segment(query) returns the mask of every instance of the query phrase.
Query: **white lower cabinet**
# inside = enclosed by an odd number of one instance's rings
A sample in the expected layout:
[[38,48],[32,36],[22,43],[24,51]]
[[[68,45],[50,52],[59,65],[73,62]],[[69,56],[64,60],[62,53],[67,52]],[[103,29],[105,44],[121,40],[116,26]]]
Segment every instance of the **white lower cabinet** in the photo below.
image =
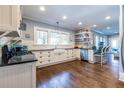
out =
[[[58,63],[67,61],[77,59],[77,57],[81,56],[79,55],[81,54],[77,52],[76,53],[77,49],[64,49],[63,51],[59,53],[60,52],[56,53],[54,50],[44,51],[37,51],[33,52],[36,56],[38,60],[36,64],[38,67],[52,65],[53,64],[57,64]],[[79,57],[78,59],[80,59]]]
[[36,66],[35,62],[30,62],[32,63],[28,63],[13,65],[0,67],[0,88],[35,88],[36,86]]

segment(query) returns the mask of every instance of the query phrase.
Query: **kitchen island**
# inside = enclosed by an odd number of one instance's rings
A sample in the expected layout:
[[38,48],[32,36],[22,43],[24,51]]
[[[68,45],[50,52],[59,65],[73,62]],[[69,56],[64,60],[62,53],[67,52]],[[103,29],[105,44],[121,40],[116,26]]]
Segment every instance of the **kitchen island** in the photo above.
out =
[[90,63],[94,63],[94,62],[93,49],[91,48],[80,48],[81,60],[86,61]]
[[37,60],[34,54],[26,54],[28,55],[14,56],[7,61],[9,62],[3,63],[1,60],[0,65],[0,88],[35,88],[36,86],[36,62]]

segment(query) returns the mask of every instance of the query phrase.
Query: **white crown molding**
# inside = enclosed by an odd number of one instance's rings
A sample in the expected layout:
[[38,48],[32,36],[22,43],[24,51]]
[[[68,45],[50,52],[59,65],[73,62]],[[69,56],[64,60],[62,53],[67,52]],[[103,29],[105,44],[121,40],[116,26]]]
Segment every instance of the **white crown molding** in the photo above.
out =
[[[35,18],[24,16],[21,18],[26,19],[37,22],[51,26],[57,27],[56,26],[51,24],[45,23],[39,20],[42,20],[40,19]],[[60,28],[67,30],[74,31],[76,30],[74,30],[69,28],[61,27],[60,25]]]

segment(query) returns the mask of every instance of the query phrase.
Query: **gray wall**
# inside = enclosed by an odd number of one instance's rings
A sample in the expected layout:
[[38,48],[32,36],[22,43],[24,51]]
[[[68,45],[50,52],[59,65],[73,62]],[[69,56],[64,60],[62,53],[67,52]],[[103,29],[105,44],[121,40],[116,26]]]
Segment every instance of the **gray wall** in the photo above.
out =
[[[26,23],[27,29],[26,27],[26,31],[22,31],[22,35],[23,39],[30,40],[34,40],[34,26],[43,27],[43,28],[56,29],[56,27],[54,26],[43,23],[31,20],[23,18],[23,22]],[[73,31],[66,29],[58,27],[60,28],[58,29],[64,32],[68,32],[72,34],[73,35],[74,35],[74,31]],[[30,34],[30,38],[25,38],[25,34]]]

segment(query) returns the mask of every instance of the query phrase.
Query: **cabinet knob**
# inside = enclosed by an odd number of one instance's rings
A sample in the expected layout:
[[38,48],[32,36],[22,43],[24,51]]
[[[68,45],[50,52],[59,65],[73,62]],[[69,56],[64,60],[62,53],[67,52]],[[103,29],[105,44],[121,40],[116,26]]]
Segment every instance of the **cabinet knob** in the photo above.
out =
[[42,61],[39,62],[42,63]]
[[39,57],[42,58],[42,56]]

